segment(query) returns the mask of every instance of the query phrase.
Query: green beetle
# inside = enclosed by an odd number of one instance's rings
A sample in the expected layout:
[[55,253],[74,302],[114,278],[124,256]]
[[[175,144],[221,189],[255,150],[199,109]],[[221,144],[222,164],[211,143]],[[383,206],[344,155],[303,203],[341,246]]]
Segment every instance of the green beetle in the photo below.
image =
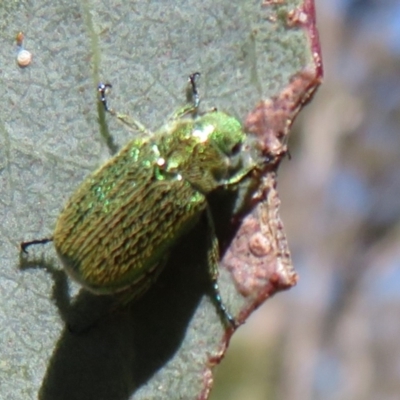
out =
[[206,213],[208,225],[208,266],[216,303],[225,319],[234,325],[234,320],[222,302],[217,281],[218,273],[219,247],[208,203],[207,196],[217,189],[234,187],[259,167],[254,163],[244,162],[240,152],[246,136],[238,120],[222,112],[213,110],[203,114],[198,114],[199,100],[196,84],[199,72],[189,76],[190,103],[173,115],[166,125],[152,135],[141,123],[108,108],[105,96],[109,84],[99,84],[100,99],[106,110],[124,123],[144,133],[147,137],[132,140],[117,154],[83,181],[69,200],[59,216],[52,238],[20,243],[24,253],[28,246],[53,240],[58,254],[67,272],[86,289],[97,294],[110,294],[121,293],[124,303],[144,293],[160,274],[170,251],[182,236],[195,226],[201,216]]

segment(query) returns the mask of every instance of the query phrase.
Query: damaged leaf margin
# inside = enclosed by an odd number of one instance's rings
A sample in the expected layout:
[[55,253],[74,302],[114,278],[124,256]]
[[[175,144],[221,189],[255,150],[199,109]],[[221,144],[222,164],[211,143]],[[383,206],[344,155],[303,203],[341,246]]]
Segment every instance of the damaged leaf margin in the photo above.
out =
[[[257,203],[252,211],[243,218],[232,242],[223,257],[220,267],[229,270],[237,290],[245,300],[237,318],[238,323],[243,324],[250,314],[267,299],[280,291],[289,289],[298,282],[298,276],[294,269],[282,221],[279,214],[280,201],[277,189],[277,172],[280,162],[288,153],[288,144],[290,129],[296,117],[303,107],[311,100],[322,80],[323,72],[320,47],[315,18],[315,6],[313,0],[305,0],[303,5],[288,11],[286,15],[286,24],[288,29],[297,28],[303,29],[307,37],[312,53],[312,62],[292,77],[288,85],[278,94],[270,98],[260,101],[248,115],[245,122],[246,131],[255,135],[263,153],[274,160],[273,165],[265,171],[257,191],[252,198]],[[209,365],[204,371],[203,379],[204,389],[198,399],[207,399],[213,383],[212,367],[219,363],[223,357],[233,331],[228,331],[222,341],[220,351],[209,358]],[[284,3],[282,0],[264,2],[263,6],[279,5]],[[273,21],[277,18],[272,14],[268,17]]]

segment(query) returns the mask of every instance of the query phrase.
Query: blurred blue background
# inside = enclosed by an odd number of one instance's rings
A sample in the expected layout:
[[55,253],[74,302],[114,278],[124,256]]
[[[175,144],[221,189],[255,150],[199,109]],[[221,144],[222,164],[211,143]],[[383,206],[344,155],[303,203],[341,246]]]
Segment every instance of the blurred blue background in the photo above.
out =
[[249,400],[334,399],[391,400],[400,398],[400,90],[400,0],[316,0],[317,18],[324,64],[324,81],[313,101],[299,116],[291,135],[290,148],[293,160],[283,162],[279,171],[279,189],[282,202],[281,211],[295,267],[301,278],[297,286],[267,301],[234,336],[226,357],[216,371],[216,383],[210,399]]

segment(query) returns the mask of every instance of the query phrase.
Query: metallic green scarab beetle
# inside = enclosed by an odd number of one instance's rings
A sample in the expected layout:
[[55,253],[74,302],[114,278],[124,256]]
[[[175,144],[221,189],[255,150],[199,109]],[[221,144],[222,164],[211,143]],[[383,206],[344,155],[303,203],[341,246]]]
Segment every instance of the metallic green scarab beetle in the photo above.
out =
[[131,141],[117,154],[96,171],[87,177],[71,197],[59,216],[52,238],[21,243],[21,248],[25,253],[28,246],[53,240],[58,254],[67,272],[88,290],[98,294],[108,294],[121,293],[126,302],[146,291],[160,273],[171,249],[183,235],[195,226],[201,216],[205,213],[208,221],[209,245],[207,252],[209,264],[209,273],[213,284],[214,298],[224,318],[234,325],[234,320],[223,305],[217,284],[219,253],[219,248],[207,199],[208,194],[219,188],[228,188],[237,184],[257,167],[252,164],[245,166],[241,157],[241,147],[246,137],[239,121],[225,113],[213,110],[203,114],[198,114],[199,98],[196,85],[199,72],[189,76],[190,90],[190,103],[173,115],[167,124],[153,135],[138,122],[107,108],[105,90],[112,85],[99,84],[99,90],[105,109],[124,123],[148,135]]

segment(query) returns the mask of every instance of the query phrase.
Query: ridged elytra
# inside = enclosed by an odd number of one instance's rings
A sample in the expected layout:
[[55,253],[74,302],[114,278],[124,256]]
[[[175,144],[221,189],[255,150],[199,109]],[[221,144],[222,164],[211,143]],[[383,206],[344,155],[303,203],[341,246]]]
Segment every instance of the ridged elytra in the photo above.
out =
[[127,302],[144,293],[160,274],[170,251],[182,236],[195,226],[204,213],[207,219],[207,250],[208,270],[212,284],[214,300],[225,320],[235,326],[235,321],[224,305],[219,292],[218,281],[219,245],[207,199],[212,192],[218,189],[228,189],[235,186],[258,167],[255,163],[244,166],[241,156],[241,147],[246,137],[239,120],[215,109],[203,114],[199,113],[199,98],[196,82],[200,74],[195,73],[189,76],[189,103],[172,115],[165,125],[153,134],[138,121],[108,108],[105,93],[111,84],[99,84],[100,99],[106,111],[125,124],[141,132],[143,137],[131,141],[101,167],[86,178],[72,195],[57,219],[53,237],[21,243],[21,250],[26,253],[30,245],[53,241],[57,252],[68,274],[88,290],[97,294],[121,294],[122,301]]

